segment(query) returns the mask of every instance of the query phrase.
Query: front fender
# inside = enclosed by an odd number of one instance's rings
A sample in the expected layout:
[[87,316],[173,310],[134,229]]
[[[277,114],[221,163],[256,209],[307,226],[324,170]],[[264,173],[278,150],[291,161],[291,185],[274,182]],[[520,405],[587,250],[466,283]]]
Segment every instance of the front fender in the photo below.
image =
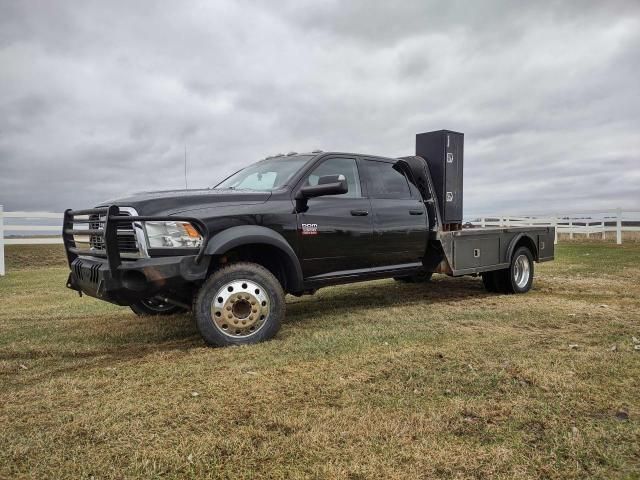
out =
[[304,291],[302,269],[296,253],[284,237],[275,231],[266,227],[254,225],[245,225],[232,227],[215,234],[209,241],[205,251],[205,255],[221,255],[234,248],[245,245],[256,244],[266,244],[277,248],[284,254],[287,261],[285,267],[291,292]]

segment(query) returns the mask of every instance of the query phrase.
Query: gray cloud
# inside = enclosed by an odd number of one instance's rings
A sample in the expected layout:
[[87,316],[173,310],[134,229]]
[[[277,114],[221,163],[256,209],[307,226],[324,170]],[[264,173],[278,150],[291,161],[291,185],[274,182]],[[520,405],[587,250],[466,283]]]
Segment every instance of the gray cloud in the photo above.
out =
[[405,1],[291,2],[67,2],[26,1],[0,3],[0,201],[8,209],[61,210],[70,206],[84,206],[133,191],[183,186],[182,163],[185,143],[188,149],[190,186],[207,186],[243,165],[272,153],[319,148],[397,156],[412,153],[415,132],[449,127],[466,133],[465,213],[545,211],[590,208],[638,207],[640,200],[640,101],[637,84],[640,76],[640,4],[636,1],[600,2],[448,2]]

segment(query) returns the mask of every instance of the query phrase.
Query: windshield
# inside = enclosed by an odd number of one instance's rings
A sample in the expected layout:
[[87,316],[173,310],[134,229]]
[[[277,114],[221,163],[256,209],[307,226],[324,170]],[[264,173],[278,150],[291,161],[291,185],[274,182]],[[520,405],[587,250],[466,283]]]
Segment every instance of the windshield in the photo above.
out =
[[313,156],[310,155],[296,155],[298,156],[281,157],[264,160],[251,165],[235,173],[214,187],[221,189],[254,190],[269,190],[276,189],[286,184],[289,179]]

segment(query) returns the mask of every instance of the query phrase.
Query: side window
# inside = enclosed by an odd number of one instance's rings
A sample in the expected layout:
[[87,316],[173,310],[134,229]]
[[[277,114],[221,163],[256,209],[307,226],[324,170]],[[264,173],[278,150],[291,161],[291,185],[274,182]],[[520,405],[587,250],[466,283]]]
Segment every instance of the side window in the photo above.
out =
[[333,197],[345,197],[356,198],[362,196],[360,180],[355,159],[345,158],[333,158],[323,162],[313,170],[307,179],[307,185],[313,186],[318,184],[320,177],[328,175],[344,175],[347,181],[348,187],[348,192],[341,195],[336,195]]
[[369,160],[363,162],[365,167],[367,179],[368,193],[371,198],[406,199],[411,198],[411,191],[407,180],[404,174],[394,168],[392,163]]

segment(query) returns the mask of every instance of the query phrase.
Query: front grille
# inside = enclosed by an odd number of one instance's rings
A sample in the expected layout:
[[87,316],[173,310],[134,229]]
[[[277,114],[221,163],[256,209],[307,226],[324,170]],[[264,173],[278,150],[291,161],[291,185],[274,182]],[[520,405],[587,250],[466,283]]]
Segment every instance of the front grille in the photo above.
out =
[[[118,249],[123,256],[138,255],[140,250],[132,222],[122,221],[117,223],[117,229]],[[97,252],[104,252],[105,248],[104,244],[105,240],[103,235],[91,235],[89,241],[89,247]],[[97,230],[103,228],[105,223],[105,214],[94,214],[89,216],[89,229],[93,229]],[[130,212],[120,211],[119,215],[124,216],[131,216]]]
[[[118,247],[121,254],[138,254],[140,251],[138,243],[132,222],[120,221],[117,226]],[[90,248],[102,253],[105,249],[104,244],[105,240],[103,235],[91,235],[89,240]],[[105,220],[105,215],[94,214],[89,216],[89,228],[98,230],[103,228]],[[124,216],[130,216],[130,212],[120,211],[119,215]]]

